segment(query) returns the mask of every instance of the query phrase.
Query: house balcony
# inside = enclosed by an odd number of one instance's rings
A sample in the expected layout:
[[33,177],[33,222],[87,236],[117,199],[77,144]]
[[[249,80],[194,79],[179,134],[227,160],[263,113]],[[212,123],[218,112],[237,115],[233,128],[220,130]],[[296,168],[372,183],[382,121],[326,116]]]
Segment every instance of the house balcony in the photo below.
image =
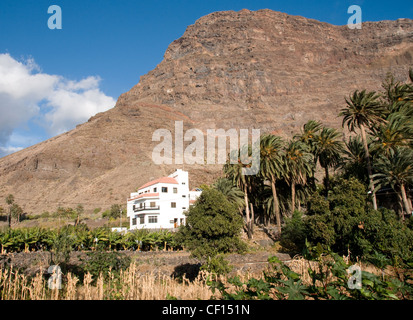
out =
[[149,211],[153,211],[160,210],[160,206],[150,207],[152,206],[145,206],[145,205],[142,207],[135,207],[133,208],[134,212]]

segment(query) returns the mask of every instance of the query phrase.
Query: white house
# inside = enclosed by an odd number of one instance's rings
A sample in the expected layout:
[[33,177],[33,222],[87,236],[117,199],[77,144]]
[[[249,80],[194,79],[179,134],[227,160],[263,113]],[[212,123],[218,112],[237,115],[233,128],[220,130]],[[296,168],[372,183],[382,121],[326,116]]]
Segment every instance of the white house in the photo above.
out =
[[184,212],[189,209],[189,206],[194,203],[201,193],[200,188],[189,192],[188,172],[178,169],[167,177],[163,177],[149,182],[139,188],[137,192],[131,194],[127,202],[127,215],[130,220],[130,229],[169,229],[176,228],[185,223],[185,217]]

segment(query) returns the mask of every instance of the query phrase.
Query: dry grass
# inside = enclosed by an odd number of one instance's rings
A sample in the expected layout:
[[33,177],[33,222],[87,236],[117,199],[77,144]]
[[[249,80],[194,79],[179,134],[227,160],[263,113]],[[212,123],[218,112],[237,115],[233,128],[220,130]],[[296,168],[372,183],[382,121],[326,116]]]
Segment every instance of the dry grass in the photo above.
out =
[[[143,273],[138,263],[133,262],[129,268],[117,275],[111,271],[105,279],[101,274],[95,282],[90,273],[85,275],[82,284],[75,275],[68,273],[63,278],[61,289],[49,289],[47,280],[41,272],[30,278],[13,269],[0,269],[0,300],[118,300],[165,300],[169,296],[184,300],[208,300],[213,296],[219,299],[221,295],[217,292],[213,293],[206,281],[210,275],[202,271],[193,282],[184,277],[181,281],[159,273],[149,272]],[[309,267],[318,271],[321,266],[316,261],[310,261],[298,256],[287,263],[293,272],[299,273],[304,284],[311,284],[311,279],[307,271]],[[379,275],[384,272],[369,265],[359,264],[363,270]],[[234,291],[235,287],[229,284],[226,277],[218,278],[227,288],[228,293]],[[236,274],[244,283],[254,275],[248,272]],[[395,270],[385,270],[387,276]],[[332,276],[327,281],[333,280]]]
[[[184,277],[181,281],[177,280],[165,275],[150,273],[140,274],[138,264],[132,263],[130,267],[116,276],[111,271],[106,279],[101,276],[94,282],[91,274],[87,273],[84,277],[83,283],[79,283],[79,279],[74,275],[70,273],[64,276],[61,289],[49,289],[47,281],[40,271],[36,276],[29,280],[26,276],[13,269],[8,269],[0,270],[0,300],[101,300],[108,299],[113,300],[117,299],[128,300],[164,300],[169,296],[184,300],[208,300],[212,295],[212,290],[206,285],[207,273],[201,272],[195,280],[191,282]],[[226,282],[225,278],[220,279]]]

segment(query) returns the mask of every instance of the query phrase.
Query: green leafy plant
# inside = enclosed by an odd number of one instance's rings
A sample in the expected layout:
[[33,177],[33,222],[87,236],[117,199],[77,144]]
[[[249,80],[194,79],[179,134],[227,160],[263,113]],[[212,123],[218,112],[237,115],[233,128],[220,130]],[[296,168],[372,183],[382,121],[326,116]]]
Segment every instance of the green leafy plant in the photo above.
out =
[[177,242],[191,251],[192,256],[205,261],[221,253],[236,252],[242,252],[247,246],[240,240],[240,233],[243,223],[236,206],[228,201],[222,193],[212,188],[203,192],[195,205],[190,208],[187,214],[187,224],[181,227],[175,237]]
[[86,274],[87,271],[93,276],[94,282],[98,278],[101,273],[104,278],[107,278],[110,272],[118,277],[120,270],[126,270],[129,266],[131,262],[130,257],[123,255],[118,252],[108,252],[100,250],[95,252],[87,252],[87,258],[83,259],[82,268]]
[[246,281],[241,281],[239,277],[230,278],[227,285],[220,280],[209,278],[208,283],[214,294],[211,298],[216,299],[215,292],[218,291],[222,300],[266,300],[270,299],[285,300],[302,300],[306,299],[317,300],[389,300],[412,299],[413,287],[412,269],[406,271],[403,281],[395,277],[386,276],[381,277],[369,272],[362,271],[360,281],[361,288],[357,288],[349,285],[352,275],[348,272],[352,264],[345,262],[341,256],[329,250],[325,250],[321,246],[311,247],[307,242],[305,257],[309,261],[315,262],[315,264],[308,263],[308,269],[302,274],[293,271],[290,267],[283,263],[276,257],[269,257],[271,269],[264,272],[262,278],[251,278]]

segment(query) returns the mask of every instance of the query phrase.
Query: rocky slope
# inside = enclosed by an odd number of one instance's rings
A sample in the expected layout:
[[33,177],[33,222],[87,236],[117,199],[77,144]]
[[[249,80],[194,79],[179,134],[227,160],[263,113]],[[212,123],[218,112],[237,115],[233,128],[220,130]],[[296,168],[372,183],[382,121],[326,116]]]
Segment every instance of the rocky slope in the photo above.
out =
[[142,77],[137,85],[119,97],[115,108],[95,116],[71,131],[16,153],[0,159],[0,202],[11,192],[28,213],[40,213],[44,210],[54,210],[58,205],[74,207],[81,202],[87,209],[109,206],[114,203],[124,203],[130,192],[150,179],[169,174],[176,168],[183,168],[190,173],[191,187],[211,181],[220,174],[221,165],[155,165],[152,160],[152,150],[160,142],[152,141],[154,131],[161,128],[168,129],[174,134],[174,121],[183,121],[185,130],[189,128],[210,129],[218,128],[259,129],[263,132],[273,132],[287,137],[298,131],[302,124],[311,119],[321,120],[327,125],[340,128],[341,120],[337,116],[346,96],[356,89],[379,90],[384,77],[390,71],[400,80],[406,80],[408,68],[413,65],[413,20],[401,19],[395,21],[365,22],[361,30],[351,30],[345,26],[335,26],[305,18],[267,10],[253,11],[243,10],[239,12],[216,12],[201,18],[193,25],[189,26],[182,37],[170,44],[161,63],[152,71]]

